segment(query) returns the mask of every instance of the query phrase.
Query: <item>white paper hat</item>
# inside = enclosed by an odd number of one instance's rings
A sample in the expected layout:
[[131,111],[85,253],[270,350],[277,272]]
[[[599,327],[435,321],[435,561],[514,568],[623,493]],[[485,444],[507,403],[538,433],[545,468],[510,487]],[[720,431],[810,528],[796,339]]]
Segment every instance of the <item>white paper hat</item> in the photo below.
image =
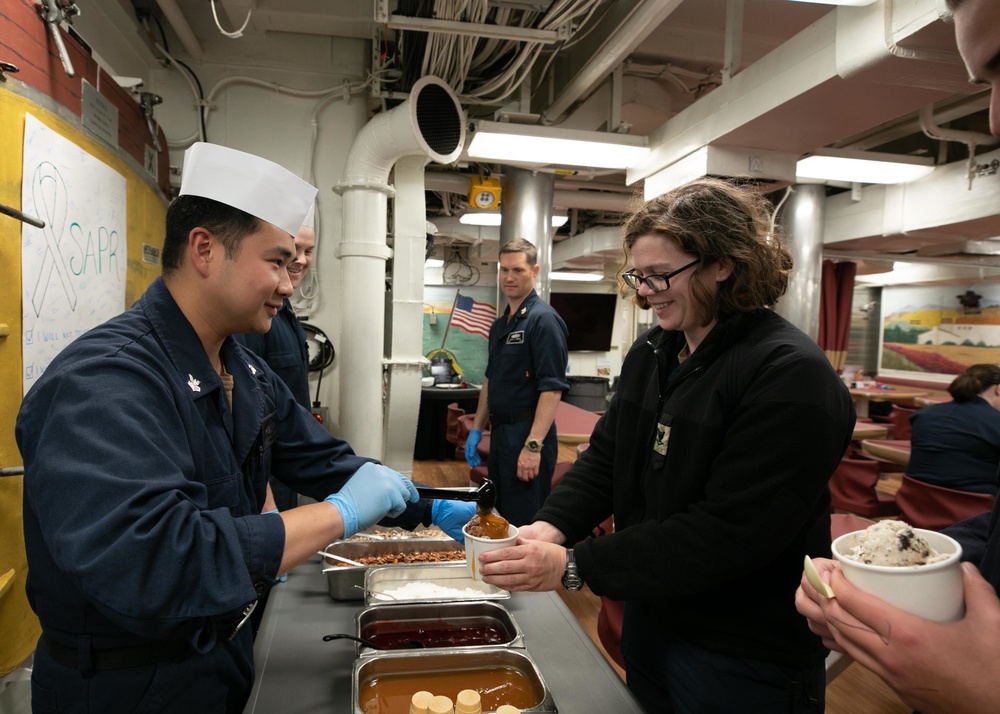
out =
[[301,225],[311,228],[315,228],[314,227],[315,202],[310,207],[309,211],[306,216]]
[[318,190],[307,182],[275,163],[254,155],[219,145],[196,142],[185,153],[180,195],[192,195],[215,200],[243,211],[270,223],[294,236],[310,212]]

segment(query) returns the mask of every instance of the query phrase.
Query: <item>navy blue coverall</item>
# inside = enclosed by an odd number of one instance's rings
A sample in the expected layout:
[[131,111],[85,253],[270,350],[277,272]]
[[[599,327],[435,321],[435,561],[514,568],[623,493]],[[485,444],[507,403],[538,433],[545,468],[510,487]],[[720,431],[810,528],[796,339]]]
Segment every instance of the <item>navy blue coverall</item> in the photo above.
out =
[[558,314],[532,290],[508,323],[510,307],[490,326],[489,357],[486,372],[488,383],[487,401],[491,427],[491,440],[487,474],[497,487],[497,510],[514,525],[523,525],[531,522],[551,490],[551,481],[558,455],[558,441],[554,421],[544,440],[538,476],[526,483],[517,479],[517,460],[528,438],[540,392],[570,389],[566,374],[568,358],[566,325]]
[[277,575],[286,537],[280,516],[260,514],[267,475],[273,473],[298,491],[319,500],[338,490],[367,459],[357,456],[348,444],[329,435],[263,361],[228,338],[220,351],[227,371],[234,376],[232,412],[218,377],[193,328],[158,277],[131,309],[86,333],[61,352],[25,397],[14,430],[25,464],[23,517],[28,565],[26,592],[44,633],[33,660],[32,697],[34,712],[128,712],[149,711],[242,712],[254,679],[251,627],[246,626],[227,642],[245,609]]
[[[270,331],[263,334],[251,333],[236,335],[235,339],[246,348],[263,358],[268,365],[288,387],[299,404],[307,409],[311,407],[308,379],[309,355],[306,334],[287,297],[277,314],[272,320]],[[276,505],[280,512],[297,506],[297,494],[277,479],[271,477],[270,482]]]

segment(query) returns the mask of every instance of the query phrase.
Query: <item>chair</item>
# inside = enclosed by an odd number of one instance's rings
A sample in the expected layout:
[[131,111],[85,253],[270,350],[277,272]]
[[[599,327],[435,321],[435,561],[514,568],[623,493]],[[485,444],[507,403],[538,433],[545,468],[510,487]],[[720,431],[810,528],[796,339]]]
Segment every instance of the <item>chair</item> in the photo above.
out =
[[901,485],[896,495],[896,503],[899,509],[901,518],[913,526],[931,530],[939,530],[951,525],[962,519],[991,510],[995,499],[993,495],[956,490],[914,479],[903,474]]
[[572,462],[567,461],[556,462],[551,481],[551,489],[555,488],[561,480],[563,476],[572,466]]
[[897,473],[902,474],[906,470],[906,465],[877,455],[863,450],[861,446],[856,442],[852,442],[845,456],[850,458],[875,461],[879,466],[880,473]]
[[[597,621],[597,631],[601,644],[607,653],[618,666],[624,669],[625,665],[620,649],[624,602],[619,600],[614,600],[604,595],[600,596],[601,604]],[[610,533],[614,531],[613,516],[605,520],[593,533],[594,537],[599,537],[604,533]]]
[[601,607],[599,611],[597,623],[597,632],[602,645],[607,653],[618,666],[624,669],[625,665],[620,649],[620,645],[623,611],[623,602],[601,596]]
[[456,401],[447,405],[446,420],[446,437],[447,441],[455,446],[464,448],[465,440],[467,433],[463,434],[460,418],[466,414],[465,410],[460,407]]
[[851,514],[832,513],[831,516],[831,541],[845,534],[865,529],[877,521]]
[[[456,447],[454,457],[456,461],[465,461],[465,444],[474,423],[475,415],[464,413],[457,418],[458,439],[455,443]],[[485,464],[488,459],[490,447],[490,430],[483,430],[480,441],[476,449],[483,464],[476,469],[482,468],[482,474],[477,479],[477,475],[470,474],[470,479],[475,484],[481,483],[481,478],[485,476]]]
[[890,417],[891,422],[894,426],[894,433],[893,438],[899,440],[909,440],[911,435],[910,416],[918,409],[899,405],[901,404],[894,404]]
[[894,498],[876,489],[880,472],[880,466],[878,462],[868,459],[843,458],[831,478],[829,484],[833,507],[866,517],[878,517],[895,515],[899,512]]

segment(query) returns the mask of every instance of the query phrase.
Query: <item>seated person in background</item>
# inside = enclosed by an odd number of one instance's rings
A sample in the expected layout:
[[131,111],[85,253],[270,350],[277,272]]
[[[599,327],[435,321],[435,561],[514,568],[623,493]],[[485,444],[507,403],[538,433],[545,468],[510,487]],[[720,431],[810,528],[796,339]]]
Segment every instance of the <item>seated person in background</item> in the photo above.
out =
[[952,489],[997,495],[998,489],[997,470],[1000,463],[1000,366],[992,364],[978,364],[970,367],[949,385],[948,391],[955,401],[921,408],[911,415],[911,456],[905,473],[912,478]]

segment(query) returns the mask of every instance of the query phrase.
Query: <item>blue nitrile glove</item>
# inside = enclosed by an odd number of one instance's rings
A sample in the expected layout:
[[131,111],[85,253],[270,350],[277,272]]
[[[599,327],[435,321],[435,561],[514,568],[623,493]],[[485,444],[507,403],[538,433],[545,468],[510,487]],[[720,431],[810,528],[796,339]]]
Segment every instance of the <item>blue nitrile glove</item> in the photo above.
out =
[[464,535],[462,530],[476,512],[476,503],[436,499],[432,503],[432,523],[441,529],[458,542],[464,542]]
[[362,465],[339,491],[326,497],[325,501],[334,505],[340,513],[344,524],[343,538],[348,538],[360,531],[371,527],[386,516],[398,516],[405,510],[407,502],[416,502],[418,498],[417,490],[410,480],[397,472],[383,465],[369,462]]
[[[266,511],[262,511],[262,515],[268,515],[272,514],[276,515],[279,513],[278,509],[274,509]],[[287,573],[278,576],[276,579],[277,582],[287,582]]]
[[480,457],[476,450],[482,438],[482,429],[471,429],[467,438],[465,446],[465,457],[469,466],[474,468],[479,466],[481,462]]

